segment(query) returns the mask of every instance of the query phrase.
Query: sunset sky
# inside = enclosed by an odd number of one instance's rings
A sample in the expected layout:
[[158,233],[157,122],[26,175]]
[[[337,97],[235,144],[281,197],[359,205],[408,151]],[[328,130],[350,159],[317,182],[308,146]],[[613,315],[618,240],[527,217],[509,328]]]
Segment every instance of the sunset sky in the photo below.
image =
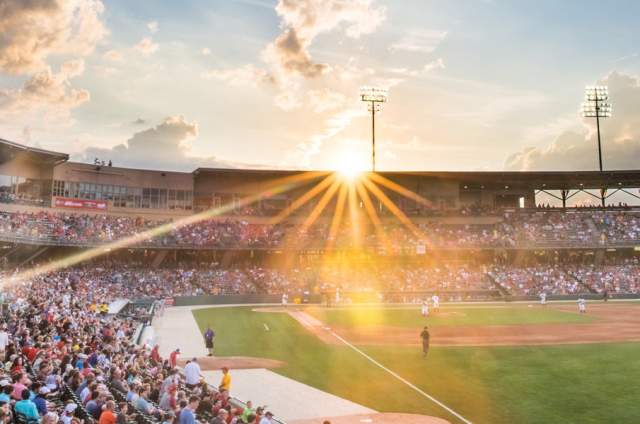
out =
[[637,168],[640,157],[640,25],[640,1],[549,1],[305,0],[134,0],[0,0],[0,138],[72,154],[74,160],[112,159],[116,165],[183,170],[204,166],[260,167],[331,169],[346,161],[369,164],[370,118],[357,96],[360,85],[388,87],[390,98],[378,120],[378,168],[382,170],[458,170],[597,169],[597,159],[592,122],[587,123],[578,116],[586,85],[601,83],[609,86],[614,117],[603,125],[605,168]]

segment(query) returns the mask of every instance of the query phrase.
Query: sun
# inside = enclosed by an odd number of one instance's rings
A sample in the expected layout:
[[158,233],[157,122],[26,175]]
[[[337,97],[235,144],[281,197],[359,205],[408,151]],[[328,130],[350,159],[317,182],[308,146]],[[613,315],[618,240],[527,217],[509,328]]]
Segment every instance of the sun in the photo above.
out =
[[351,183],[356,181],[366,170],[366,165],[360,156],[356,155],[351,152],[344,152],[336,163],[336,173],[345,181]]

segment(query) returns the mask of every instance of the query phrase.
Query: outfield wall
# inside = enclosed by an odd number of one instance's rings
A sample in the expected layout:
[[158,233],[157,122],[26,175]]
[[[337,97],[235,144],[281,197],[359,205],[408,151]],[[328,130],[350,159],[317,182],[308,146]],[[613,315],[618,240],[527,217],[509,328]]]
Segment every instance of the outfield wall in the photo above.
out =
[[[182,296],[174,297],[174,306],[187,306],[206,305],[229,304],[276,304],[281,303],[282,295],[252,294],[246,295],[226,295]],[[320,303],[322,295],[309,295],[306,303]],[[293,303],[293,298],[289,297],[289,302]]]
[[[250,295],[232,295],[182,296],[173,298],[173,306],[223,305],[230,304],[238,305],[245,304],[281,304],[281,295],[252,294]],[[401,304],[415,304],[421,298],[430,298],[433,292],[426,292],[396,293],[392,295],[385,293],[381,299],[377,293],[345,293],[341,294],[341,304],[365,304],[378,303]],[[452,302],[464,302],[503,301],[507,302],[530,301],[536,302],[540,300],[538,296],[508,296],[500,297],[496,292],[491,291],[487,292],[461,292],[454,296],[449,297],[440,292],[440,298],[443,303]],[[602,294],[581,294],[579,295],[548,295],[546,300],[563,301],[576,301],[579,297],[589,300],[603,300]],[[314,294],[306,297],[302,303],[307,304],[327,304],[327,297],[321,294]],[[640,294],[610,294],[610,299],[616,299],[623,300],[640,299]],[[294,299],[290,296],[289,303],[294,305]],[[331,305],[335,302],[332,294]],[[350,300],[345,302],[345,298]]]

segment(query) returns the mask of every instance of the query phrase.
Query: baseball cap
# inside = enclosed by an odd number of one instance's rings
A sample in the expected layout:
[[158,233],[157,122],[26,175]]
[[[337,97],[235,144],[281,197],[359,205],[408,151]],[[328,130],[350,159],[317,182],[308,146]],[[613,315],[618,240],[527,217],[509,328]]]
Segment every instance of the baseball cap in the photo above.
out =
[[2,379],[4,380],[0,380],[0,387],[4,387],[9,385],[12,383],[7,379]]
[[70,403],[66,405],[64,411],[66,413],[71,413],[75,411],[78,405],[74,403]]
[[44,386],[40,388],[39,391],[40,394],[47,394],[51,392],[51,391],[48,386]]

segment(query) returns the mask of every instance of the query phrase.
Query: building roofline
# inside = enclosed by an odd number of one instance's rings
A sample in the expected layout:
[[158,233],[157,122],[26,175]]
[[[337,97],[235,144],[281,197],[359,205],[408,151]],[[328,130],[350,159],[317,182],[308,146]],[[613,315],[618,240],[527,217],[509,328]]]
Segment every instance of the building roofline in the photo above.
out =
[[34,147],[28,146],[1,138],[0,139],[0,143],[23,151],[28,152],[50,156],[58,159],[59,160],[66,161],[70,158],[68,154]]

